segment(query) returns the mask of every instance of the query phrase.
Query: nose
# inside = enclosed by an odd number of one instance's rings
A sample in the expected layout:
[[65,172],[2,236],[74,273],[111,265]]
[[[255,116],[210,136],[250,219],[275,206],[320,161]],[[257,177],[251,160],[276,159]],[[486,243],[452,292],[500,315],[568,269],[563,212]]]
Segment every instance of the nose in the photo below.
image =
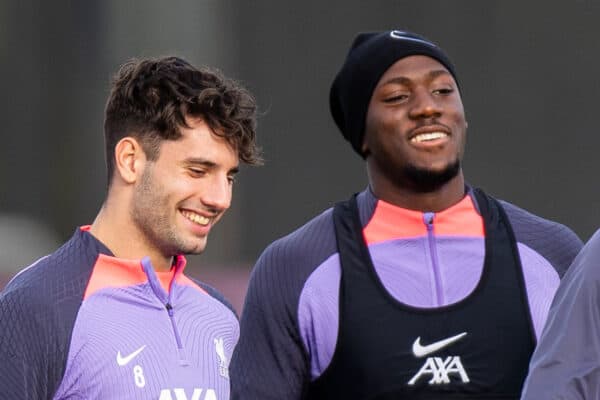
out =
[[434,118],[439,117],[442,113],[442,107],[438,103],[432,94],[428,90],[423,88],[423,89],[415,91],[413,105],[410,110],[409,115],[410,117],[415,119],[422,118]]
[[214,212],[221,212],[226,210],[231,206],[232,188],[231,182],[228,177],[215,176],[214,178],[210,180],[209,185],[203,188],[201,197],[201,201],[204,206]]

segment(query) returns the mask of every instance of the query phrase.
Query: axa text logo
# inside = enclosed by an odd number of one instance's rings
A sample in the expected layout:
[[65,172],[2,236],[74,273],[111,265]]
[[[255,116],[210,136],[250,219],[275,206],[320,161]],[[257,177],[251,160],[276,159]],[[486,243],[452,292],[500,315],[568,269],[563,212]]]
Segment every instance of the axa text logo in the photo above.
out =
[[[439,357],[428,357],[419,371],[409,380],[408,385],[414,385],[423,377],[429,377],[428,385],[439,385],[451,383],[451,377],[458,377],[464,384],[470,381],[465,369],[459,356],[450,356],[445,358]],[[413,354],[418,358],[424,357],[434,353],[447,347],[463,338],[468,333],[464,332],[463,333],[450,337],[425,345],[422,344],[419,336],[415,341],[412,347]]]
[[161,390],[159,400],[219,400],[214,389],[194,388],[190,396],[189,397],[184,388],[175,388],[173,389],[165,389]]

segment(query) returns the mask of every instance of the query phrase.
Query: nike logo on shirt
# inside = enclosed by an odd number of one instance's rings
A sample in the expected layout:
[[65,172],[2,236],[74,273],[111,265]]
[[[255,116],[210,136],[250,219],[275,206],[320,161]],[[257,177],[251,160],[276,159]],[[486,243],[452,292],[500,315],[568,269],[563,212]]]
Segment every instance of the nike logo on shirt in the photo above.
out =
[[116,361],[117,359],[117,364],[120,366],[125,366],[139,354],[143,351],[146,346],[147,345],[144,345],[128,355],[124,357],[121,355],[120,351],[118,351]]
[[441,340],[430,344],[425,346],[421,345],[419,336],[413,344],[412,348],[413,354],[417,357],[423,357],[439,350],[457,341],[463,337],[468,333],[463,331],[463,333]]

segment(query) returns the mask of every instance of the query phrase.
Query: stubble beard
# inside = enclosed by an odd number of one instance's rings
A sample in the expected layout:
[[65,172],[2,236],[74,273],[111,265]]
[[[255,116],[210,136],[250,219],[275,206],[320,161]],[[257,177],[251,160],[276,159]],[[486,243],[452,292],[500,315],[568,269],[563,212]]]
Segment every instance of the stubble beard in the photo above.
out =
[[435,171],[428,169],[418,167],[414,165],[409,165],[405,166],[402,172],[406,184],[414,191],[421,193],[430,193],[439,189],[458,175],[461,169],[461,164],[460,159],[457,159],[447,165],[443,170]]
[[[154,181],[152,173],[152,167],[147,167],[143,174],[139,185],[135,190],[131,212],[132,219],[142,234],[144,240],[149,247],[155,247],[163,256],[170,257],[180,254],[196,254],[201,253],[204,249],[203,245],[199,250],[197,243],[192,244],[186,243],[184,239],[177,234],[173,225],[176,221],[171,221],[169,217],[170,207],[167,196],[159,184]],[[176,209],[172,212],[178,212]]]

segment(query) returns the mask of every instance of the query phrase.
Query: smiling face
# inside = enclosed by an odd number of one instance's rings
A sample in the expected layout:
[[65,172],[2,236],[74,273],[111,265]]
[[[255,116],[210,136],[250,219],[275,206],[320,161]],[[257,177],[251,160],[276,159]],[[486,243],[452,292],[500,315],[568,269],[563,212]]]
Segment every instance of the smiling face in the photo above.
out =
[[407,189],[418,192],[431,192],[462,175],[460,164],[464,149],[466,137],[466,123],[463,106],[456,82],[452,76],[442,64],[430,57],[418,55],[400,59],[383,74],[374,91],[370,102],[366,119],[365,136],[363,147],[367,161],[371,183],[376,192],[386,193],[398,188]]
[[131,209],[132,220],[146,245],[166,257],[170,257],[179,254],[197,254],[204,250],[210,230],[230,206],[233,180],[238,168],[239,161],[237,152],[225,140],[218,136],[201,120],[188,120],[189,128],[181,127],[182,137],[176,140],[165,140],[161,143],[158,158],[154,161],[146,161],[142,175],[134,190]]

